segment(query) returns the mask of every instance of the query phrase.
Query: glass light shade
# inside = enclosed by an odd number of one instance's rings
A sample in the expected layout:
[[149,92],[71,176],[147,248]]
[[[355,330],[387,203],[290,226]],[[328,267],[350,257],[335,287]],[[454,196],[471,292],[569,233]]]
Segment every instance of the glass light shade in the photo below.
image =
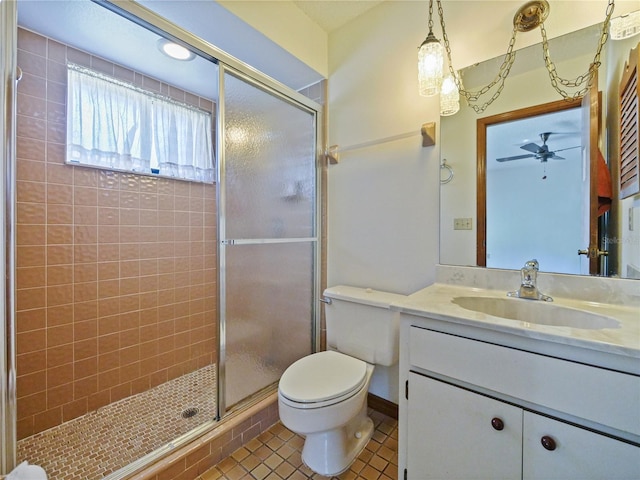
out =
[[450,73],[444,79],[441,86],[440,97],[440,116],[447,116],[452,115],[458,112],[460,108],[459,93],[453,77]]
[[611,19],[610,26],[610,35],[613,40],[620,40],[629,38],[640,33],[640,10],[638,10],[629,14]]
[[442,45],[430,31],[429,35],[419,48],[418,55],[418,71],[419,93],[423,96],[433,96],[439,93],[443,77],[444,58],[444,54]]

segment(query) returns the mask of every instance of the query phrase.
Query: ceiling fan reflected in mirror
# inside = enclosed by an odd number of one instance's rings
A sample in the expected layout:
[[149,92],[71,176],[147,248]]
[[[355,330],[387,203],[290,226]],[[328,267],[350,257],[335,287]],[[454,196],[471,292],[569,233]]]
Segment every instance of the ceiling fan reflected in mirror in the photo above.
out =
[[569,133],[549,132],[540,133],[539,135],[542,141],[542,145],[538,145],[534,143],[528,143],[519,147],[522,149],[531,152],[529,154],[506,157],[496,159],[497,162],[504,162],[529,158],[534,158],[538,159],[542,162],[547,162],[548,159],[560,160],[564,160],[565,158],[557,155],[556,153],[559,152],[580,147],[580,145],[559,149],[552,151],[548,148],[547,141],[551,135],[569,135]]

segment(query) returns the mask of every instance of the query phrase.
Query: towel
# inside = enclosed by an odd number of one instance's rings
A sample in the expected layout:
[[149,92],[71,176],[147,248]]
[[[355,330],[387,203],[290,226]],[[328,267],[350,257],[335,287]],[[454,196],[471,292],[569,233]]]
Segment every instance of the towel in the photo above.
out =
[[35,465],[31,465],[26,461],[21,463],[6,476],[6,480],[47,480],[47,476],[45,470],[39,466]]

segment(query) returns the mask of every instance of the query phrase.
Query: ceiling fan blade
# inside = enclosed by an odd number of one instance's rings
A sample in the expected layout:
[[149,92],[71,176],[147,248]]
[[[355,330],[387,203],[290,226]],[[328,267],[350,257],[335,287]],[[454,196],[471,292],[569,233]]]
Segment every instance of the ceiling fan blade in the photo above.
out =
[[576,145],[578,146],[569,147],[561,149],[557,149],[553,151],[555,152],[558,152],[572,149],[579,148],[580,148],[581,145]]
[[540,153],[544,151],[542,147],[537,145],[533,143],[530,143],[523,145],[519,148],[529,151],[533,153]]
[[502,162],[516,160],[535,157],[536,156],[532,154],[528,154],[526,155],[521,155],[508,157],[498,158],[495,160],[498,162]]
[[550,156],[546,157],[556,160],[565,160],[565,158],[557,155],[556,156],[554,151],[554,154]]
[[579,131],[570,131],[568,132],[548,132],[550,136],[551,135],[579,135],[582,133]]

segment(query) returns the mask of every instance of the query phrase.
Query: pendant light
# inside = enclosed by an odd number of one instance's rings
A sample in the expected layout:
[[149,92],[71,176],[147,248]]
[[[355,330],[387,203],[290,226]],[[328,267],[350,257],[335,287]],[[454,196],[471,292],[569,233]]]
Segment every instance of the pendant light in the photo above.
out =
[[444,60],[444,52],[443,47],[439,40],[433,35],[433,22],[432,18],[433,8],[433,0],[429,0],[429,32],[423,43],[419,46],[418,53],[418,73],[419,91],[422,96],[433,96],[439,94],[443,78]]
[[445,77],[442,82],[440,94],[440,116],[448,116],[453,115],[458,112],[460,108],[459,93],[455,80],[452,74],[448,73]]
[[[429,12],[428,35],[418,50],[418,75],[420,95],[427,96],[441,95],[440,106],[442,116],[451,115],[459,111],[459,96],[463,97],[468,105],[477,113],[481,113],[494,101],[499,97],[515,60],[516,52],[514,48],[517,32],[528,32],[539,27],[541,35],[544,65],[548,71],[552,87],[566,100],[573,100],[583,97],[593,84],[598,69],[601,63],[600,58],[602,50],[609,36],[609,31],[615,0],[608,0],[601,36],[593,59],[585,73],[572,79],[560,77],[554,63],[550,57],[549,44],[544,23],[550,11],[548,0],[530,0],[518,9],[514,17],[512,35],[502,63],[497,74],[491,82],[475,91],[466,90],[453,66],[451,49],[447,35],[442,6],[442,0],[436,0],[444,46],[433,34],[433,0],[429,0]],[[627,38],[640,32],[638,11],[620,18],[620,25],[612,26],[612,37],[617,38]],[[447,58],[447,77],[443,82],[444,58],[445,51]],[[489,99],[483,102],[481,97]]]

